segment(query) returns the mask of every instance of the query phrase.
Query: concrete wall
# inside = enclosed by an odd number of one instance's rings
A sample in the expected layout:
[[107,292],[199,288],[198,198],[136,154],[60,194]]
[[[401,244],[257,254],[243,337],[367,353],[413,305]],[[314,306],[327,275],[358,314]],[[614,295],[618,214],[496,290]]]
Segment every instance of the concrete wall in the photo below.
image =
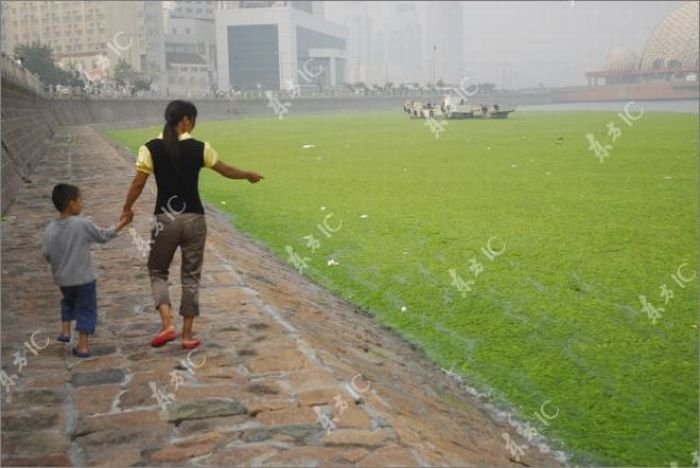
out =
[[22,183],[31,183],[31,174],[34,168],[45,156],[49,141],[59,123],[50,110],[46,100],[39,97],[33,92],[3,79],[1,99],[2,152],[1,175],[1,208],[3,215],[13,201],[18,189]]
[[[113,100],[76,100],[51,100],[48,104],[52,111],[63,124],[116,123],[127,121],[153,121],[157,123],[163,123],[163,113],[169,100],[157,99],[150,100],[146,99],[131,100],[127,99]],[[324,98],[280,99],[281,102],[291,102],[288,115],[331,112],[335,113],[385,111],[395,111],[400,112],[405,98],[399,97],[373,97],[371,98]],[[246,117],[264,117],[277,118],[266,98],[257,100],[191,99],[198,109],[199,119],[226,119]]]

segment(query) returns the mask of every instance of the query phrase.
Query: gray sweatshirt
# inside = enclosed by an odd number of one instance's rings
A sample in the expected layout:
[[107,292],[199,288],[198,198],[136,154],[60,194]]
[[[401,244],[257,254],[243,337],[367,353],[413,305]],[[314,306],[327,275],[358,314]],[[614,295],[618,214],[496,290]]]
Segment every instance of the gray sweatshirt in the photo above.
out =
[[91,244],[95,242],[104,243],[117,236],[115,227],[104,230],[100,229],[89,219],[78,216],[71,216],[66,218],[51,221],[44,232],[42,242],[42,255],[50,263],[55,282],[60,286],[75,286],[89,283],[97,279],[92,267],[90,251]]

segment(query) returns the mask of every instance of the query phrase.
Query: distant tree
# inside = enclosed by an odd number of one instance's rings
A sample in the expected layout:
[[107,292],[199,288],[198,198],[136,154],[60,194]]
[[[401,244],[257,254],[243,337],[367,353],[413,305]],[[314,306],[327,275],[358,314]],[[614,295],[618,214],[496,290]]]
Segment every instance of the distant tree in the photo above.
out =
[[85,86],[85,81],[80,70],[72,63],[70,63],[67,68],[64,72],[66,73],[67,80],[65,84],[72,86]]
[[134,93],[141,90],[147,91],[150,90],[153,79],[147,74],[135,71],[133,68],[125,59],[121,58],[114,68],[113,73],[114,79],[119,86],[133,86],[132,90]]
[[[150,76],[143,74],[137,74],[135,77],[133,82],[135,91],[143,90],[145,91],[149,91],[151,87],[152,82],[152,78]],[[212,89],[215,93],[216,88]]]
[[133,68],[125,59],[121,58],[118,62],[114,68],[113,73],[115,81],[120,85],[124,85],[128,82],[133,81],[134,76]]
[[15,48],[14,54],[21,59],[23,66],[31,72],[37,75],[41,81],[47,84],[54,84],[71,85],[75,78],[73,74],[66,71],[55,65],[53,56],[53,52],[50,46],[35,41],[30,44],[18,44]]

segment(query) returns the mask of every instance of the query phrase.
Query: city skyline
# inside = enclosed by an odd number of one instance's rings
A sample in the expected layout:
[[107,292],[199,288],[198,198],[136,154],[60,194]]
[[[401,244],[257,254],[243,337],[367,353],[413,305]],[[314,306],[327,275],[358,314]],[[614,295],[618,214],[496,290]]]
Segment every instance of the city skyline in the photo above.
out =
[[[216,24],[221,18],[258,17],[268,7],[277,14],[288,6],[297,12],[318,18],[317,25],[326,24],[346,41],[333,55],[335,84],[363,82],[374,84],[417,82],[423,84],[439,81],[454,83],[464,80],[494,83],[497,87],[512,89],[585,85],[586,73],[603,67],[609,53],[640,54],[652,33],[661,20],[681,5],[683,1],[629,3],[625,2],[427,2],[393,1],[389,2],[171,1],[98,2],[76,1],[23,1],[3,3],[2,50],[11,55],[16,44],[26,44],[36,40],[51,46],[58,62],[64,67],[88,71],[88,76],[101,76],[94,71],[108,62],[111,69],[122,58],[135,70],[152,75],[154,87],[180,89],[225,87],[229,84],[220,76],[230,74],[230,70],[221,70],[217,62],[229,60],[216,51],[223,38],[215,35]],[[288,55],[279,66],[279,88],[298,77],[292,71],[299,68]],[[330,58],[319,57],[318,62],[330,67]]]

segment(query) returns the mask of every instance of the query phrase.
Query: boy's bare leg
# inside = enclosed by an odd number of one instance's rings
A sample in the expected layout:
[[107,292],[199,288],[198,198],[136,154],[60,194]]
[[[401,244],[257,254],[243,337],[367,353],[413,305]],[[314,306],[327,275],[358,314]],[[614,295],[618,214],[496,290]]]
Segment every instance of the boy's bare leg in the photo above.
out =
[[62,321],[61,334],[63,336],[70,336],[71,334],[71,322],[69,321]]
[[194,317],[184,317],[183,320],[183,328],[182,337],[183,341],[192,341],[192,332]]
[[171,307],[167,304],[161,304],[158,308],[160,315],[162,323],[162,331],[166,331],[170,329],[174,329],[172,321]]
[[78,341],[77,350],[82,353],[86,353],[89,352],[88,345],[88,339],[89,335],[87,333],[79,332],[79,337]]

